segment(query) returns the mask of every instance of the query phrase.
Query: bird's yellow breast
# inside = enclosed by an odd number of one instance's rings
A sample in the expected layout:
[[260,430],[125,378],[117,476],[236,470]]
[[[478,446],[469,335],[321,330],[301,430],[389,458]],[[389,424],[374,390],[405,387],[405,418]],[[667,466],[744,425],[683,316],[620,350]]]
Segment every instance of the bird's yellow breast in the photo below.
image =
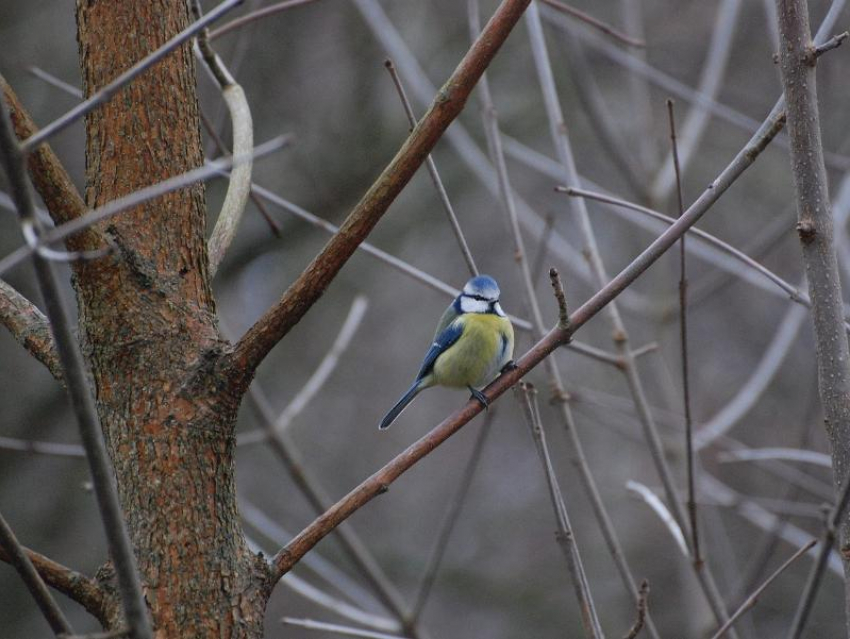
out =
[[444,386],[457,387],[471,386],[477,388],[482,387],[492,380],[503,366],[511,359],[513,351],[513,330],[509,320],[498,315],[473,313],[463,315],[454,321],[462,324],[463,333],[457,341],[436,359],[433,370],[434,383]]

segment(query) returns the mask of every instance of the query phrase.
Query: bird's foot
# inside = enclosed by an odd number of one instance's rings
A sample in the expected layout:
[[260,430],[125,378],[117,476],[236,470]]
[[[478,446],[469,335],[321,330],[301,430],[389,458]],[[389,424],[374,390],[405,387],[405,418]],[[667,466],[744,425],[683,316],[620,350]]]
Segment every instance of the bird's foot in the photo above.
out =
[[514,360],[510,360],[501,368],[500,373],[503,374],[513,370],[517,369],[518,367]]
[[482,405],[484,409],[488,409],[490,403],[486,396],[480,391],[470,386],[467,386],[471,393],[472,398],[476,399]]

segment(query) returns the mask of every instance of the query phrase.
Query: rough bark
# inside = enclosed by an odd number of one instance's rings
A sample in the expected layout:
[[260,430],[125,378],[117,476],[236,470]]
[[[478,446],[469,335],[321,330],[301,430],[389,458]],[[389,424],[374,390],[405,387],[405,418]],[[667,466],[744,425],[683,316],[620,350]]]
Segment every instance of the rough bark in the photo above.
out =
[[[237,516],[233,465],[235,413],[243,390],[221,386],[216,366],[228,346],[219,334],[207,268],[204,191],[200,185],[161,197],[102,224],[101,229],[119,248],[114,255],[80,265],[74,280],[79,305],[81,337],[92,374],[99,414],[115,469],[120,498],[138,561],[157,637],[260,637],[269,584],[266,564],[247,549]],[[94,207],[202,164],[193,57],[187,43],[86,118],[86,205]],[[85,94],[90,95],[188,24],[187,4],[182,0],[157,0],[147,3],[77,2],[78,36]]]

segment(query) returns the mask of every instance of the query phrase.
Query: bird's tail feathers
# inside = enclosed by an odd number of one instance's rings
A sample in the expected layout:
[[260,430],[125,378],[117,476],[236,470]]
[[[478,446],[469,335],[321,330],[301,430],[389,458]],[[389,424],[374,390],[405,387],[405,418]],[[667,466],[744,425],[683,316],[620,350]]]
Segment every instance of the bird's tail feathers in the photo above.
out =
[[407,407],[423,388],[420,380],[416,380],[410,388],[392,408],[388,412],[379,424],[379,429],[383,430],[388,428],[399,416]]

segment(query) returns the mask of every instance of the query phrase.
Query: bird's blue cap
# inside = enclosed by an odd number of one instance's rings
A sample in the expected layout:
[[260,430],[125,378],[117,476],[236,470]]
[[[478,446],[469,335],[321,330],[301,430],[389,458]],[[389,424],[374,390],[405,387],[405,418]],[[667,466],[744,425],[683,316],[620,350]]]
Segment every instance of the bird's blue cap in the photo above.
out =
[[490,300],[498,300],[500,296],[500,290],[496,280],[487,275],[480,275],[470,279],[465,285],[463,289],[463,294],[468,296],[481,297]]

